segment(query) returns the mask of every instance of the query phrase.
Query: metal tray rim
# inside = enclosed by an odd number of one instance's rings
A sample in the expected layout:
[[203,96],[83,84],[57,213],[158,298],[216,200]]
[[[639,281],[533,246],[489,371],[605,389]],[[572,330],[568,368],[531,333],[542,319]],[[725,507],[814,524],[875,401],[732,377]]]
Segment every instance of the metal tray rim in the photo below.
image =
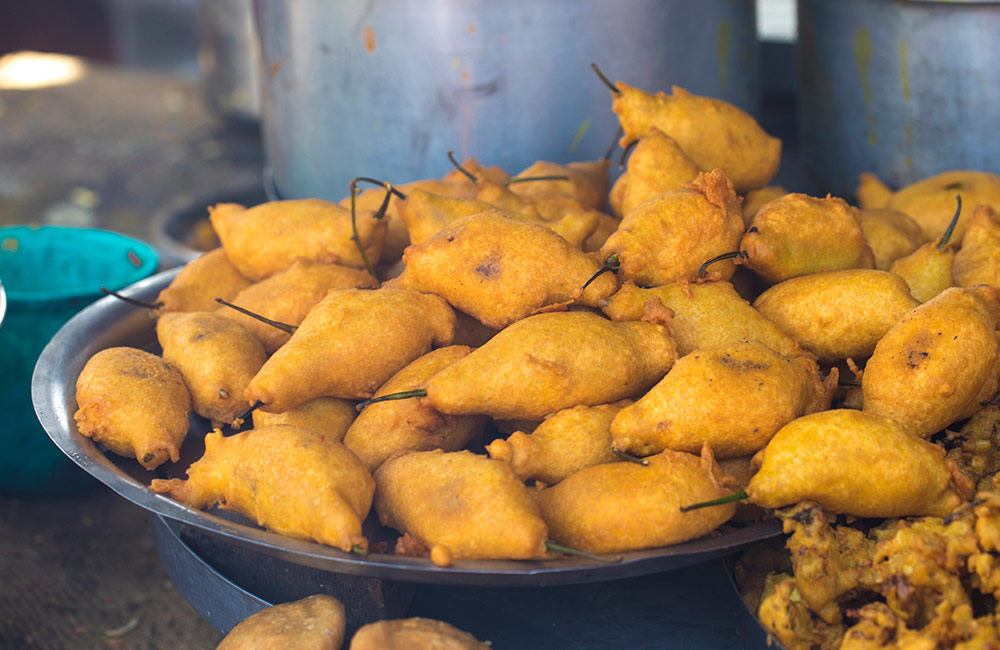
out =
[[[780,522],[767,521],[728,533],[707,537],[672,546],[624,553],[619,561],[606,564],[576,557],[533,561],[511,560],[464,560],[445,568],[434,565],[429,559],[374,553],[361,556],[309,541],[294,539],[195,510],[152,491],[122,470],[89,439],[79,433],[71,416],[74,400],[75,379],[88,358],[101,349],[122,343],[123,334],[149,327],[148,317],[135,308],[108,296],[88,306],[65,324],[41,353],[33,374],[31,392],[36,414],[49,437],[70,459],[116,493],[148,511],[291,562],[331,572],[399,580],[443,584],[536,585],[569,584],[618,579],[679,568],[725,555],[750,543],[780,534]],[[125,296],[150,301],[176,276],[180,268],[157,274],[122,291]]]

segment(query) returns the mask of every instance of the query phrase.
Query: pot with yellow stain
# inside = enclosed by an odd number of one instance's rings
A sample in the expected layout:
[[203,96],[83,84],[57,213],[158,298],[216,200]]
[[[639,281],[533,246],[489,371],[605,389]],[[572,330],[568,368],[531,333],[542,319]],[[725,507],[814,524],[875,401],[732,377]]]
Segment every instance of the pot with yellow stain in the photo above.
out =
[[564,0],[491,2],[486,0],[255,0],[264,69],[263,136],[277,194],[285,198],[317,197],[335,201],[348,195],[350,179],[363,175],[400,183],[443,175],[452,169],[446,153],[452,150],[460,161],[470,157],[515,173],[540,159],[560,163],[601,158],[612,143],[618,124],[606,89],[590,68],[594,62],[609,76],[657,92],[678,84],[693,93],[719,98],[756,114],[759,94],[754,0]]
[[901,187],[951,168],[1000,172],[1000,135],[995,128],[1000,104],[1000,71],[995,62],[1000,53],[1000,2],[979,0],[952,2],[929,0],[798,0],[799,130],[802,157],[808,174],[825,190],[844,197],[851,196],[861,172],[873,172],[893,187]]

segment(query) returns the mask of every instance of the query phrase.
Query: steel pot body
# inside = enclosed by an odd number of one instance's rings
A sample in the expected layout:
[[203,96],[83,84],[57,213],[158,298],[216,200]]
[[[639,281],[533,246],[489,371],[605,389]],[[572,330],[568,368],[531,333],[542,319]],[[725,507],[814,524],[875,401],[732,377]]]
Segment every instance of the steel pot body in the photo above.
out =
[[280,196],[339,199],[347,195],[351,178],[369,175],[396,183],[439,176],[451,169],[447,151],[516,172],[538,160],[564,162],[602,157],[614,139],[618,121],[612,112],[609,90],[595,77],[590,64],[595,63],[610,77],[650,91],[669,90],[671,85],[731,101],[755,113],[757,101],[755,6],[753,0],[710,0],[694,3],[683,0],[568,0],[489,2],[485,0],[385,0],[378,2],[299,0],[254,0],[265,70],[262,127],[266,155]]
[[945,2],[866,0],[798,0],[799,133],[803,165],[820,190],[847,197],[852,195],[860,172],[874,172],[890,185],[897,188],[949,169],[975,169],[1000,173],[1000,135],[995,126],[1000,116],[1000,68],[995,64],[1000,52],[1000,2]]

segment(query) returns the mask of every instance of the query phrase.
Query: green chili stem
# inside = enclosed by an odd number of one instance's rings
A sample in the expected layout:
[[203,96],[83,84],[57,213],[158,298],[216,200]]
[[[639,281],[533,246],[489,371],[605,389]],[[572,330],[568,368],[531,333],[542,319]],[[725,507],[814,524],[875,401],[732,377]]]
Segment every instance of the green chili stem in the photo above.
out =
[[616,94],[621,94],[621,90],[616,87],[603,73],[598,67],[596,63],[592,63],[591,67],[604,84],[608,86],[611,91]]
[[731,252],[725,253],[715,257],[707,261],[699,268],[698,275],[699,278],[704,278],[706,275],[706,270],[708,266],[716,262],[728,259],[738,258],[749,259],[749,254],[745,251],[733,251]]
[[646,459],[640,458],[622,451],[615,448],[611,448],[614,455],[625,461],[635,463],[644,466],[648,466],[650,462]]
[[151,303],[128,297],[117,292],[106,289],[103,285],[98,288],[104,293],[107,294],[133,305],[153,310],[163,307],[163,303],[161,302]]
[[508,185],[525,182],[536,181],[557,181],[561,180],[566,181],[570,180],[568,176],[562,175],[549,175],[547,176],[514,177],[508,178],[505,185]]
[[356,405],[356,409],[360,412],[369,405],[380,402],[398,400],[419,397],[426,397],[427,393],[426,389],[414,389],[416,390],[398,392],[384,395],[360,402]]
[[616,563],[621,561],[622,557],[608,557],[595,554],[570,547],[550,541],[545,541],[545,546],[548,551],[565,555],[575,556],[603,563]]
[[605,261],[604,265],[587,280],[581,287],[581,295],[587,288],[587,287],[601,275],[606,272],[616,272],[620,267],[620,256],[616,253],[612,253]]
[[942,235],[937,245],[937,250],[943,250],[950,239],[955,228],[961,212],[962,206],[962,200],[961,195],[956,195],[957,207],[954,215],[948,226]]
[[683,506],[679,509],[682,513],[697,509],[725,504],[745,499],[749,497],[746,491],[741,491],[741,492],[717,499],[687,506]]
[[454,151],[448,151],[447,154],[448,158],[456,169],[463,174],[470,180],[474,183],[478,183],[478,179],[471,173],[462,167],[460,163],[455,159],[454,155]]
[[298,330],[296,326],[291,325],[270,319],[255,313],[237,305],[230,303],[219,297],[215,297],[215,301],[225,306],[233,309],[248,316],[279,329],[289,334],[294,334]]

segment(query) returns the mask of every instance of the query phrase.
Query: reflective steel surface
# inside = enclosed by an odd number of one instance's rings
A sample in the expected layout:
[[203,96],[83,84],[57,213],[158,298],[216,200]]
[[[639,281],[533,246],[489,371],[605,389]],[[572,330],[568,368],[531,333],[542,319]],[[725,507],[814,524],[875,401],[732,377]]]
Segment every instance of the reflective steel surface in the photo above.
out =
[[[512,586],[570,584],[616,579],[676,569],[724,555],[748,544],[780,534],[780,522],[771,521],[674,546],[622,554],[617,562],[604,563],[570,557],[540,561],[457,561],[448,568],[437,567],[428,559],[377,553],[357,555],[309,541],[297,540],[262,530],[245,519],[219,511],[201,512],[150,491],[147,484],[159,474],[146,471],[133,460],[106,453],[77,431],[72,415],[75,410],[75,380],[88,359],[103,348],[126,345],[158,352],[153,321],[147,312],[107,296],[92,304],[69,321],[42,352],[32,379],[32,399],[39,419],[52,441],[73,461],[118,494],[153,513],[194,528],[221,544],[237,545],[291,563],[335,573],[426,583]],[[187,466],[199,457],[203,448],[199,434],[209,431],[207,422],[195,418],[179,463],[162,466],[157,472],[169,476],[183,476]],[[151,302],[179,271],[175,269],[154,276],[122,291],[125,295]],[[380,526],[371,515],[364,528],[369,540],[394,539],[396,534]]]

